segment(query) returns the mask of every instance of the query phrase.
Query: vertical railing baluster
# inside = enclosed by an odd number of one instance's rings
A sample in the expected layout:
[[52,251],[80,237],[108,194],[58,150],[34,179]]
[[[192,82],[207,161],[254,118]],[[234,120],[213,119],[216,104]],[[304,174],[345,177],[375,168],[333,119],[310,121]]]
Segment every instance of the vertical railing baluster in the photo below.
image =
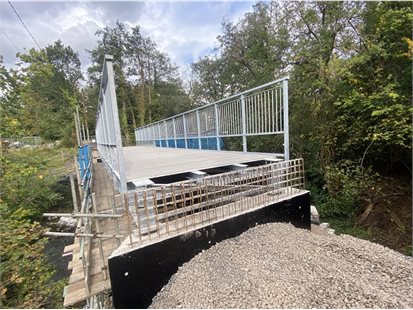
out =
[[132,233],[130,224],[130,220],[129,203],[128,198],[126,194],[124,194],[124,206],[126,214],[127,225],[129,237],[129,244],[131,248],[132,246]]
[[[166,222],[166,234],[169,235],[169,210],[168,212],[166,197],[165,193],[165,189],[163,186],[161,190],[162,192],[162,202],[163,206],[164,218]],[[156,192],[156,189],[155,190]]]
[[141,223],[140,213],[139,209],[139,205],[138,201],[137,192],[135,192],[134,195],[134,201],[135,211],[137,215],[137,217],[138,223],[137,223],[139,235],[139,239],[140,243],[142,242],[142,238]]
[[[182,205],[183,205],[182,207],[184,210],[184,219],[185,231],[189,230],[188,229],[187,216],[188,213],[186,203],[186,193],[184,191],[184,187],[182,183],[180,185],[180,189]],[[191,209],[189,209],[189,214],[191,214]]]
[[220,135],[219,117],[218,112],[217,104],[214,104],[215,122],[216,140],[217,146],[217,150],[219,151],[221,150],[220,141],[219,135]]
[[174,143],[174,147],[177,148],[177,142],[176,129],[175,118],[172,118],[173,130]]
[[[173,203],[174,219],[175,217],[176,228],[179,234],[179,218],[177,214],[177,205],[176,200],[175,185],[171,185],[171,192]],[[166,200],[165,193],[165,189],[163,186],[163,194],[165,198],[165,202]]]
[[284,127],[284,160],[288,161],[289,159],[289,120],[288,99],[288,79],[284,79],[286,80],[283,80],[283,107]]
[[[112,213],[113,215],[116,214],[116,201],[115,196],[111,196],[112,198],[112,202],[114,202],[110,205],[112,205]],[[118,236],[119,234],[119,222],[117,217],[114,218],[115,232]],[[118,237],[117,240],[118,246],[120,246],[121,242],[121,241]]]
[[143,191],[142,194],[143,204],[145,212],[146,218],[147,230],[147,234],[150,241],[151,241],[151,228],[149,214],[147,203],[147,196],[146,191]]
[[245,104],[244,95],[241,95],[240,102],[241,106],[241,110],[242,128],[242,140],[243,152],[247,152],[247,145],[246,126],[246,117]]
[[156,193],[156,189],[155,188],[152,192],[153,198],[153,207],[155,219],[157,231],[158,238],[160,239],[160,231],[159,227],[160,221],[159,223],[158,209]]
[[200,119],[199,110],[196,110],[196,123],[197,131],[198,145],[198,149],[202,149],[201,144],[201,136]]
[[187,138],[188,140],[187,136],[188,137],[187,133],[186,118],[185,114],[182,115],[183,121],[183,126],[184,134],[185,144],[185,148],[188,149],[188,143]]

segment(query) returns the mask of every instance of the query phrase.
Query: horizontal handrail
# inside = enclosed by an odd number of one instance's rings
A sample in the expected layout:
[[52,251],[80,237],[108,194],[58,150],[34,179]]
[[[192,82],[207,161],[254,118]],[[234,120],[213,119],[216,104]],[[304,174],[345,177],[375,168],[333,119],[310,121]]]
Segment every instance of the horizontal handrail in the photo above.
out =
[[151,145],[163,147],[194,149],[221,150],[225,144],[223,138],[232,137],[242,137],[242,152],[248,152],[247,138],[252,136],[271,135],[283,135],[284,139],[283,148],[283,156],[285,160],[289,159],[288,103],[288,76],[280,79],[261,85],[217,101],[155,122],[135,129],[135,139],[137,145]]
[[122,214],[104,214],[100,213],[96,214],[90,213],[44,213],[43,216],[46,217],[64,217],[81,218],[85,217],[92,218],[121,218],[122,216]]
[[136,129],[142,129],[166,121],[171,120],[180,116],[194,112],[197,110],[205,109],[213,106],[220,103],[225,102],[230,100],[241,96],[255,91],[261,89],[280,83],[285,80],[289,80],[289,76],[287,76],[270,82],[242,92],[230,96],[208,104],[198,107],[192,109],[175,115],[143,126],[135,128]]

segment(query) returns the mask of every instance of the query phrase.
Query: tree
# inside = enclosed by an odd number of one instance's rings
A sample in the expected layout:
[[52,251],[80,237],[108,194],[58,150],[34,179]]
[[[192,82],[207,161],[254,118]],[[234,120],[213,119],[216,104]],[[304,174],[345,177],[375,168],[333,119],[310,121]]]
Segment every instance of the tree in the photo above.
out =
[[20,89],[22,85],[21,80],[16,72],[12,70],[7,70],[3,64],[3,58],[0,54],[0,87],[1,91],[0,98],[0,114],[1,118],[0,127],[0,136],[4,138],[14,138],[22,136],[26,134],[25,126],[22,123],[23,107],[20,98]]
[[[7,90],[2,98],[2,108],[5,114],[5,119],[12,120],[4,125],[14,124],[14,134],[20,136],[24,134],[39,135],[46,140],[61,140],[66,144],[72,145],[73,126],[72,117],[72,112],[77,103],[78,95],[78,85],[81,78],[80,62],[77,54],[69,47],[64,46],[60,40],[39,51],[32,49],[25,54],[16,54],[22,61],[17,70],[4,71],[6,75]],[[3,135],[8,131],[3,126]]]
[[364,22],[362,33],[364,44],[360,53],[349,60],[348,69],[343,76],[344,80],[342,94],[335,104],[338,110],[337,124],[337,138],[340,146],[339,150],[342,156],[359,162],[363,166],[373,165],[376,170],[389,174],[409,166],[411,162],[411,139],[412,135],[411,120],[413,110],[411,105],[412,65],[411,60],[413,55],[411,33],[404,25],[413,23],[413,16],[409,3],[368,3],[363,16]]
[[[183,96],[184,92],[182,87],[182,83],[178,77],[177,68],[171,62],[168,56],[158,50],[154,41],[148,37],[143,36],[138,25],[128,30],[118,20],[114,28],[108,27],[98,31],[97,35],[101,38],[98,42],[98,46],[90,52],[93,64],[88,70],[91,85],[98,85],[104,54],[110,54],[114,56],[114,65],[115,81],[120,112],[120,122],[125,144],[131,143],[130,137],[133,133],[134,128],[164,117],[168,110],[176,110],[172,105],[180,99],[183,106],[189,106],[189,96]],[[166,105],[171,105],[171,108],[165,108]],[[169,93],[164,92],[169,89]]]
[[115,78],[115,83],[117,90],[117,97],[121,130],[126,144],[131,143],[131,135],[133,131],[129,126],[127,105],[128,107],[130,105],[127,88],[130,86],[127,80],[126,63],[126,42],[128,34],[124,25],[117,20],[114,27],[107,26],[103,29],[99,29],[95,34],[100,37],[97,42],[97,45],[93,50],[89,51],[93,65],[87,69],[91,83],[99,85],[101,77],[105,55],[109,54],[114,57],[113,65]]

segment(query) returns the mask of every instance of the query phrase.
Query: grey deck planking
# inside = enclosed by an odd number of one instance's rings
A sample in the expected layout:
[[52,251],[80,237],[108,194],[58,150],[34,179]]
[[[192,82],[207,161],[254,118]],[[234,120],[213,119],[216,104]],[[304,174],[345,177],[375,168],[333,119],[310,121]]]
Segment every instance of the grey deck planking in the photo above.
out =
[[248,153],[228,151],[215,151],[205,150],[183,149],[168,148],[141,146],[131,146],[127,147],[123,147],[123,153],[125,162],[126,178],[129,181],[170,175],[187,172],[195,170],[200,170],[222,166],[266,159],[275,158],[274,154],[258,153]]

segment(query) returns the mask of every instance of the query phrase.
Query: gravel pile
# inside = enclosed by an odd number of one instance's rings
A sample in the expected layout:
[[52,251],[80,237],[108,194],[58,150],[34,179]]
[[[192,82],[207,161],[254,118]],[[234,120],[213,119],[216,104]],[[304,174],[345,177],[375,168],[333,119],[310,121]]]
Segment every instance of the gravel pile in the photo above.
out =
[[235,238],[224,241],[199,254],[190,261],[182,266],[169,282],[154,299],[150,308],[413,308],[413,260],[383,246],[345,235],[329,235],[318,228],[311,232],[296,228],[289,224],[273,223],[255,227]]

